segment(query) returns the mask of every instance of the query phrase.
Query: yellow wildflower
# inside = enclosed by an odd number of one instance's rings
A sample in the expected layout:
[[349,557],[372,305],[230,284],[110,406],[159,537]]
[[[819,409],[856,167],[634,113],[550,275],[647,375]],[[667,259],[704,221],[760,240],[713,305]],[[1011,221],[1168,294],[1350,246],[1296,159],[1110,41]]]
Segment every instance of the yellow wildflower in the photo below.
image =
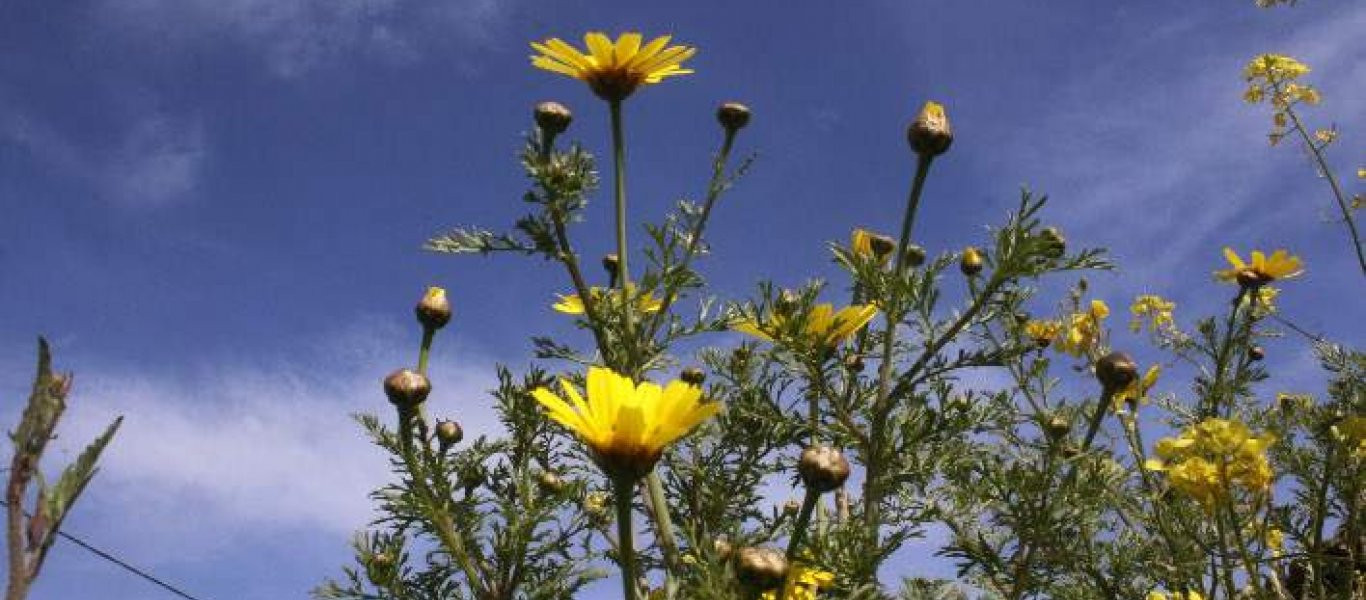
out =
[[[831,303],[822,303],[812,307],[803,320],[798,333],[802,342],[827,346],[837,346],[848,337],[868,324],[878,312],[874,305],[852,305],[836,311]],[[732,324],[731,328],[771,342],[781,337],[790,330],[789,318],[780,313],[772,313],[766,321],[761,321],[751,318],[743,318]]]
[[816,600],[819,591],[830,588],[833,584],[835,577],[833,573],[795,563],[789,573],[780,595],[777,589],[765,591],[760,597],[761,600]]
[[687,434],[696,426],[719,411],[720,403],[703,401],[701,388],[675,380],[663,387],[649,382],[635,383],[628,377],[600,367],[590,367],[587,374],[587,399],[567,380],[560,380],[564,398],[542,387],[532,391],[533,396],[547,411],[549,417],[575,433],[592,451],[597,462],[609,475],[638,478],[649,472],[660,457],[665,447]]
[[1235,420],[1210,418],[1186,428],[1177,438],[1163,438],[1156,443],[1155,452],[1161,458],[1145,460],[1145,468],[1154,471],[1165,471],[1172,486],[1192,497],[1208,509],[1217,501],[1227,497],[1235,485],[1254,492],[1265,491],[1274,477],[1265,451],[1276,439],[1270,434],[1254,435],[1245,424]]
[[884,263],[890,258],[896,247],[896,242],[890,238],[858,227],[852,232],[850,247],[854,254],[868,258],[875,258]]
[[1262,54],[1252,59],[1244,69],[1244,76],[1246,80],[1253,83],[1257,82],[1276,83],[1294,80],[1310,72],[1310,68],[1306,65],[1293,58],[1287,56],[1274,54]]
[[1337,137],[1337,131],[1334,129],[1320,129],[1315,131],[1314,136],[1316,140],[1325,145],[1334,142]]
[[1146,319],[1149,331],[1153,332],[1167,330],[1175,327],[1173,313],[1175,303],[1167,300],[1158,295],[1147,294],[1136,297],[1130,308],[1132,318],[1129,326],[1132,331],[1137,332],[1141,330]]
[[1055,320],[1035,320],[1031,319],[1024,324],[1023,331],[1025,336],[1041,347],[1047,347],[1062,331],[1062,323]]
[[642,45],[642,35],[637,32],[620,33],[615,43],[603,32],[588,32],[584,38],[588,52],[583,52],[558,38],[552,38],[540,43],[532,42],[530,46],[540,54],[531,56],[532,64],[536,67],[585,81],[596,95],[611,102],[618,102],[629,96],[641,85],[655,84],[668,77],[693,73],[691,69],[682,68],[681,63],[696,54],[696,48],[680,45],[668,46],[671,36],[662,36]]
[[1147,595],[1145,600],[1204,600],[1203,595],[1196,591],[1191,591],[1186,593],[1174,592],[1170,595],[1164,592],[1156,591],[1150,591]]
[[1273,555],[1280,556],[1284,546],[1284,534],[1280,529],[1273,527],[1268,527],[1265,533],[1265,541],[1266,547],[1272,551]]
[[1129,386],[1115,394],[1112,399],[1114,409],[1117,413],[1121,410],[1126,402],[1136,405],[1148,403],[1148,393],[1158,380],[1161,370],[1159,365],[1152,365],[1142,377],[1135,378]]
[[1100,300],[1095,299],[1091,301],[1088,311],[1073,313],[1064,319],[1061,333],[1056,341],[1056,350],[1075,356],[1081,356],[1097,348],[1101,340],[1104,320],[1109,316],[1110,310],[1107,304]]
[[1275,280],[1293,278],[1304,272],[1300,258],[1289,254],[1287,250],[1279,249],[1274,251],[1269,258],[1261,251],[1252,251],[1250,264],[1243,261],[1239,255],[1230,248],[1225,247],[1223,253],[1232,268],[1215,271],[1215,277],[1221,281],[1242,283],[1247,280],[1255,285],[1261,285]]
[[[559,300],[551,306],[555,311],[572,315],[580,315],[585,313],[584,303],[578,294],[570,294],[566,295],[557,295]],[[636,307],[639,312],[646,313],[658,312],[662,307],[662,302],[654,296],[649,290],[636,297]],[[612,303],[620,296],[620,290],[616,288],[611,289],[610,293],[599,287],[592,287],[589,294],[594,298],[595,303],[602,303],[608,297]],[[634,293],[633,287],[628,287],[628,294]]]

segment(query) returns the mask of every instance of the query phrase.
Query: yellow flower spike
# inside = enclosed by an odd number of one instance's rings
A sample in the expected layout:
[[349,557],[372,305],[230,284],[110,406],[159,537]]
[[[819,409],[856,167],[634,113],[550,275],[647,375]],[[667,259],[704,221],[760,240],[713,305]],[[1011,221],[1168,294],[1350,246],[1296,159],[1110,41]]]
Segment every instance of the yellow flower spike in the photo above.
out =
[[600,467],[611,476],[638,478],[648,473],[659,459],[664,448],[686,435],[699,424],[717,413],[721,407],[720,403],[703,401],[701,388],[676,380],[662,387],[651,382],[636,384],[628,377],[606,368],[590,367],[587,374],[586,398],[569,382],[561,380],[563,397],[545,388],[534,389],[533,396],[546,410],[548,417],[575,433],[591,450]]
[[1269,258],[1262,251],[1252,251],[1250,262],[1244,262],[1238,254],[1226,246],[1223,251],[1230,268],[1215,272],[1215,278],[1225,282],[1236,282],[1247,287],[1256,287],[1276,280],[1292,278],[1303,273],[1303,265],[1299,257],[1290,254],[1287,250],[1281,249],[1275,250]]
[[584,81],[596,95],[610,102],[618,102],[630,96],[639,86],[658,83],[665,78],[692,73],[692,69],[685,69],[680,65],[696,53],[696,48],[680,45],[668,46],[671,36],[661,36],[643,44],[643,36],[637,32],[621,33],[614,43],[604,32],[589,32],[583,39],[589,52],[583,52],[558,38],[552,38],[542,42],[532,42],[531,47],[539,53],[531,56],[532,66]]

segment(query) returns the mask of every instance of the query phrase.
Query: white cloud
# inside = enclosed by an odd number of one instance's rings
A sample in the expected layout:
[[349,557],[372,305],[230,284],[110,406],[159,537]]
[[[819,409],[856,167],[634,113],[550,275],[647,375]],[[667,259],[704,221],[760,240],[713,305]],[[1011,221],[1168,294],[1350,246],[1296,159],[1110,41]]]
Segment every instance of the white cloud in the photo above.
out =
[[198,184],[209,147],[201,119],[153,113],[134,120],[114,147],[106,148],[78,145],[65,133],[53,127],[33,113],[8,105],[0,97],[0,143],[13,143],[27,150],[33,158],[64,177],[83,180],[97,188],[102,196],[117,204],[129,207],[159,207],[191,198]]
[[[116,415],[125,415],[125,425],[107,450],[101,471],[78,510],[79,531],[99,539],[116,540],[139,560],[155,563],[208,554],[231,546],[242,531],[301,531],[343,539],[375,517],[367,494],[390,479],[387,457],[371,444],[349,414],[370,411],[392,422],[391,410],[379,387],[384,373],[413,361],[415,337],[391,322],[371,321],[312,344],[300,344],[295,352],[266,360],[196,363],[164,372],[130,367],[73,364],[55,347],[57,367],[76,371],[76,385],[60,438],[53,445],[49,468],[68,461]],[[495,386],[491,361],[483,360],[467,349],[449,349],[458,339],[439,340],[432,367],[434,391],[428,407],[437,416],[456,415],[470,436],[497,433],[498,425],[485,391]],[[32,352],[10,351],[1,373],[24,373],[29,367],[13,361]],[[17,381],[5,381],[5,390],[21,390]]]
[[136,35],[171,41],[178,45],[228,40],[259,54],[273,74],[292,78],[319,66],[357,54],[387,61],[411,62],[420,56],[422,47],[456,40],[486,44],[491,38],[488,31],[501,19],[507,3],[497,0],[109,0],[101,3],[101,18],[109,17]]

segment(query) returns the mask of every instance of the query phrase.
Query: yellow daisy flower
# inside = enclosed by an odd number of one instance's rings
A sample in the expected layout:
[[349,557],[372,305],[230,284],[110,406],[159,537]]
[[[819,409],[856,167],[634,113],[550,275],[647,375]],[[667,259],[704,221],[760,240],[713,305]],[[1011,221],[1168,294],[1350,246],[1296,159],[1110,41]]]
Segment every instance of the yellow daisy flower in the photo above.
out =
[[[559,300],[551,305],[552,309],[558,312],[571,315],[580,315],[585,313],[585,307],[581,297],[577,294],[557,295]],[[662,302],[647,291],[636,298],[636,309],[643,313],[651,313],[658,312],[662,307]],[[594,287],[589,290],[591,295],[597,303],[603,302],[605,297],[609,297],[611,301],[615,301],[620,291],[614,288],[610,292],[610,297],[602,288]],[[628,292],[634,292],[634,288],[628,288]]]
[[1215,277],[1221,281],[1234,282],[1254,287],[1280,279],[1294,278],[1303,272],[1303,266],[1299,257],[1289,254],[1287,250],[1279,249],[1274,251],[1269,258],[1261,251],[1251,251],[1251,263],[1245,263],[1238,254],[1226,246],[1223,251],[1226,259],[1230,263],[1230,268],[1215,272]]
[[552,38],[542,42],[532,42],[530,46],[540,54],[530,56],[533,66],[585,81],[596,95],[610,102],[619,102],[632,94],[640,85],[657,83],[667,77],[693,73],[691,69],[682,68],[681,63],[696,54],[696,48],[681,45],[667,46],[672,36],[661,36],[643,45],[641,33],[629,32],[620,34],[615,42],[602,32],[590,32],[583,36],[588,52],[583,52],[558,38]]
[[[836,346],[869,323],[877,313],[877,308],[872,305],[852,305],[836,311],[831,303],[823,303],[812,307],[802,324],[800,334],[805,342],[830,346]],[[787,317],[775,312],[763,323],[747,317],[732,324],[732,330],[743,332],[768,341],[774,341],[776,337],[780,337],[787,328]]]
[[575,433],[592,451],[599,464],[609,475],[638,478],[648,473],[659,459],[665,447],[687,434],[696,426],[719,411],[720,403],[703,401],[701,388],[675,380],[663,387],[649,382],[635,383],[628,377],[606,368],[590,367],[587,374],[587,399],[569,381],[561,380],[563,397],[543,388],[535,389],[531,394],[547,411],[549,417]]

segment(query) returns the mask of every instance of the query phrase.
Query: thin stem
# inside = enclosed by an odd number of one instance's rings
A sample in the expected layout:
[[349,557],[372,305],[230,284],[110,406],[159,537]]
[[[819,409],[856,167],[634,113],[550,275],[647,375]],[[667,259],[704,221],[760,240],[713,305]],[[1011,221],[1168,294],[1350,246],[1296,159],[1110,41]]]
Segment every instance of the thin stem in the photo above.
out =
[[618,554],[622,577],[624,600],[637,600],[637,572],[632,525],[632,499],[634,487],[634,479],[630,477],[613,476],[618,529]]
[[[1224,507],[1227,515],[1234,542],[1242,561],[1255,597],[1260,600],[1265,597],[1259,572],[1250,554],[1248,545],[1244,539],[1231,503],[1226,503]],[[1223,475],[1227,478],[1227,472]]]
[[651,471],[646,478],[646,486],[656,525],[658,540],[664,555],[666,566],[666,585],[671,583],[674,570],[678,568],[679,560],[678,549],[671,518],[662,483],[657,471]]
[[1324,461],[1324,465],[1320,485],[1316,491],[1310,529],[1311,543],[1309,550],[1316,591],[1321,598],[1327,598],[1324,582],[1325,564],[1323,558],[1323,536],[1328,507],[1328,495],[1333,468],[1336,455],[1337,444],[1330,443]]
[[1288,105],[1285,112],[1291,119],[1295,129],[1310,152],[1316,163],[1318,171],[1328,182],[1348,230],[1362,273],[1366,276],[1366,258],[1352,212],[1334,174],[1328,164],[1320,146],[1313,142],[1299,117]]
[[789,562],[795,560],[798,550],[803,542],[810,523],[813,511],[819,501],[820,493],[809,486],[806,490],[802,506],[796,521],[793,526],[793,531],[786,551],[786,555]]
[[1225,531],[1224,519],[1217,512],[1213,515],[1220,550],[1219,554],[1221,574],[1225,585],[1228,590],[1229,597],[1233,598],[1237,588],[1235,587],[1232,572],[1233,568],[1230,562],[1230,553],[1227,541],[1227,534]]
[[[1249,296],[1249,288],[1240,286],[1238,294],[1232,301],[1230,311],[1226,317],[1224,334],[1222,342],[1215,350],[1214,356],[1215,362],[1215,371],[1207,406],[1202,407],[1201,418],[1218,417],[1220,397],[1224,390],[1225,380],[1232,349],[1232,340],[1241,303],[1244,298]],[[1228,397],[1228,408],[1232,410],[1233,396],[1230,390]],[[1254,303],[1257,296],[1255,292],[1250,294]]]
[[[901,314],[893,314],[890,303],[883,307],[887,325],[883,334],[877,393],[873,406],[869,432],[870,446],[864,489],[864,510],[870,537],[876,543],[879,534],[880,506],[882,494],[881,473],[882,448],[888,410],[886,406],[890,393],[896,330]],[[906,249],[910,242],[924,184],[933,161],[933,155],[919,154],[916,170],[908,197],[894,263],[894,280],[898,282],[904,277],[906,266]],[[901,313],[898,306],[896,312]]]
[[618,282],[624,327],[624,340],[628,348],[634,347],[635,341],[632,334],[633,326],[632,303],[628,296],[630,281],[628,262],[629,258],[627,239],[627,224],[625,178],[625,145],[622,120],[622,107],[620,99],[609,102],[610,110],[614,165],[614,193],[616,228],[616,240],[618,263]]

